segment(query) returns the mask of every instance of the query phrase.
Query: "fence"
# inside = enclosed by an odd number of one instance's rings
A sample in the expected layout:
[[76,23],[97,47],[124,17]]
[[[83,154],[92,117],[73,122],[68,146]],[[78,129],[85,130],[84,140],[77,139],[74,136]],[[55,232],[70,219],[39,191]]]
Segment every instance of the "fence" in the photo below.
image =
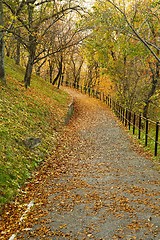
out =
[[97,98],[98,99],[106,103],[108,107],[110,107],[115,114],[124,125],[127,128],[135,135],[144,142],[144,146],[149,148],[149,149],[154,151],[154,156],[158,156],[158,146],[160,145],[159,138],[159,128],[160,124],[158,121],[156,122],[144,117],[140,114],[131,111],[126,108],[123,107],[117,102],[112,99],[112,97],[94,89],[84,86],[78,85],[74,85],[69,82],[66,81],[65,84],[66,86],[73,87],[79,90],[83,93],[87,94],[91,97]]

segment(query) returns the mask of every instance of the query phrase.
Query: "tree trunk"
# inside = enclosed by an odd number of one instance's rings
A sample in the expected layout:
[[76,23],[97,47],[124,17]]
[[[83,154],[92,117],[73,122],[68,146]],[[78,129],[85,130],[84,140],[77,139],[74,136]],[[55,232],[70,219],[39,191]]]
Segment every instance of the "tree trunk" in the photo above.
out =
[[87,75],[88,81],[88,87],[92,87],[93,85],[93,68],[90,64],[88,67],[88,75],[87,73],[88,77]]
[[6,56],[9,57],[10,57],[11,50],[11,46],[10,45],[12,44],[9,44],[8,48],[5,43],[5,48]]
[[59,80],[57,79],[61,78],[62,70],[62,68],[60,64],[58,74],[57,75],[53,81],[52,84],[55,85],[55,83]]
[[73,85],[76,89],[79,84],[80,78],[81,70],[83,63],[83,61],[81,61],[79,66],[76,70],[76,65],[74,61],[75,60],[72,60],[73,66],[73,76],[74,78]]
[[[21,45],[19,40],[17,36],[16,42],[17,40],[16,47],[16,52],[15,63],[18,65],[20,65],[20,51]],[[20,37],[20,29],[18,29],[18,34]]]
[[[5,74],[4,61],[4,44],[3,35],[3,31],[1,27],[0,34],[0,81],[4,84],[6,84]],[[0,0],[0,25],[3,26],[3,9],[2,0]]]
[[24,80],[25,88],[28,88],[30,86],[31,78],[33,67],[33,58],[30,56],[29,55],[27,64],[26,68]]
[[39,76],[40,76],[40,71],[41,67],[39,65],[36,70],[36,75]]
[[149,100],[145,102],[145,105],[143,109],[143,117],[146,118],[147,118],[148,114],[148,110],[150,101]]
[[60,75],[58,82],[57,88],[59,89],[61,84],[61,77]]
[[[61,80],[62,72],[62,58],[61,56],[61,61],[59,63],[59,68],[57,76],[55,78],[52,83],[53,85],[59,80],[60,81]],[[60,85],[60,83],[58,82],[59,87]]]
[[39,76],[40,76],[42,66],[45,64],[46,60],[46,58],[36,69],[36,75]]
[[143,116],[146,118],[148,114],[149,105],[151,101],[151,97],[155,94],[158,82],[159,76],[159,62],[155,63],[155,64],[154,68],[151,63],[149,64],[151,72],[152,72],[152,75],[151,77],[152,79],[150,92],[149,90],[147,97],[145,101],[145,105],[143,109]]
[[50,83],[52,83],[53,77],[53,64],[51,60],[47,61],[49,62],[49,75]]
[[[24,84],[27,89],[30,85],[32,72],[35,58],[36,48],[37,44],[36,41],[36,37],[32,31],[33,17],[34,7],[32,3],[31,5],[29,1],[28,6],[28,25],[30,30],[29,39],[28,49],[29,53],[27,65],[24,79]],[[35,1],[36,0],[33,0],[33,4]]]
[[49,75],[50,79],[50,83],[52,83],[53,77],[52,78],[53,74],[53,66],[50,66],[50,70]]
[[36,41],[34,41],[34,37],[32,36],[30,36],[30,40],[29,53],[27,65],[25,73],[24,82],[26,88],[28,88],[30,85],[32,72],[34,63],[36,48]]

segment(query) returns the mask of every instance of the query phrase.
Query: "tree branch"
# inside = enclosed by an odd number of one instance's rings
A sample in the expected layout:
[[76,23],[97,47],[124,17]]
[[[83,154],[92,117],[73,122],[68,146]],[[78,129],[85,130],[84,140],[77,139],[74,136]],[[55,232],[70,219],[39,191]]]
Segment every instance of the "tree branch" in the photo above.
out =
[[134,28],[129,21],[124,11],[119,8],[115,3],[109,0],[106,0],[115,7],[123,16],[126,22],[134,34],[146,47],[151,53],[158,62],[160,62],[160,59],[157,55],[151,48],[147,42],[146,43],[145,39],[143,39],[140,35]]

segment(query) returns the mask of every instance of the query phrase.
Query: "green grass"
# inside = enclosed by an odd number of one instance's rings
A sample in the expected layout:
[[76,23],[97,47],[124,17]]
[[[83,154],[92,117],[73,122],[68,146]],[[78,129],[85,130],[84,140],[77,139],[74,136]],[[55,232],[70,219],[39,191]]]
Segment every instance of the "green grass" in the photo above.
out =
[[[145,129],[141,130],[140,139],[138,139],[138,130],[137,126],[135,129],[135,133],[133,136],[133,130],[132,125],[130,130],[128,130],[128,132],[132,138],[133,137],[136,140],[139,145],[143,148],[144,152],[150,156],[157,166],[157,170],[160,170],[159,164],[160,162],[160,145],[158,145],[158,152],[157,156],[154,156],[155,148],[155,137],[156,133],[155,124],[150,124],[148,135],[147,147],[146,145],[145,147],[145,137],[146,139],[145,133]],[[157,141],[159,141],[160,143],[160,140]],[[160,135],[159,138],[160,139]]]
[[[53,150],[56,144],[56,140],[57,130],[62,127],[64,123],[64,119],[68,109],[68,104],[71,98],[65,93],[52,86],[44,80],[36,76],[32,77],[31,86],[32,87],[26,90],[23,85],[24,69],[21,67],[14,64],[12,60],[6,58],[6,70],[7,86],[0,85],[0,206],[10,201],[17,194],[18,190],[31,175],[33,171]],[[41,143],[38,147],[31,149],[27,148],[24,143],[24,140],[31,137],[41,139]]]
[[[142,117],[141,121],[143,127],[140,132],[140,140],[139,137],[139,130],[137,125],[138,123],[136,124],[134,134],[133,133],[133,124],[130,125],[130,131],[128,125],[125,127],[130,136],[134,139],[141,148],[142,152],[146,154],[146,156],[149,156],[155,164],[156,169],[159,171],[160,169],[160,164],[159,166],[160,160],[160,130],[159,128],[158,141],[157,152],[157,156],[155,156],[155,147],[156,129],[156,123],[154,119],[154,121],[149,120],[148,125],[148,135],[147,146],[145,146],[146,142],[145,143],[146,137],[146,123],[144,119]],[[117,113],[114,112],[116,117],[118,117]],[[132,122],[133,120],[133,115],[132,117]],[[138,114],[137,115],[138,117]]]

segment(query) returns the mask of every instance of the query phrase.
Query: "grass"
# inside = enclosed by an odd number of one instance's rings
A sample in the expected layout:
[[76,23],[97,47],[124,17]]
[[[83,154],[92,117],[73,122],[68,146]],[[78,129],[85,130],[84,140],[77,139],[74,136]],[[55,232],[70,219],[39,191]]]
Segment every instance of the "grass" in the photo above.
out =
[[146,139],[145,133],[145,129],[141,130],[140,139],[138,139],[138,130],[137,126],[135,129],[135,133],[133,136],[133,130],[132,126],[131,129],[127,131],[133,139],[142,147],[144,152],[152,159],[155,164],[158,171],[160,170],[160,165],[159,167],[160,159],[160,146],[158,143],[158,152],[157,156],[154,156],[155,148],[155,137],[156,133],[155,128],[155,124],[150,124],[148,135],[148,142],[146,147],[145,144],[145,137]]
[[[135,131],[133,135],[133,124],[131,124],[130,129],[129,131],[129,129],[128,123],[126,127],[125,127],[127,131],[131,137],[133,139],[137,142],[142,151],[148,156],[152,159],[156,166],[156,168],[159,172],[160,168],[160,130],[159,128],[158,140],[157,151],[157,156],[154,156],[155,152],[155,146],[156,128],[156,122],[152,120],[153,121],[149,120],[148,125],[148,137],[147,146],[145,146],[146,132],[146,124],[144,119],[143,118],[141,119],[143,128],[141,129],[140,134],[140,140],[139,137],[139,130],[137,124],[135,127]],[[116,112],[115,115],[118,119],[118,116]],[[133,115],[132,117],[132,122],[133,120]],[[137,115],[138,117],[138,114]],[[137,120],[137,117],[136,118]]]
[[[71,98],[65,93],[52,86],[44,80],[39,77],[35,76],[32,77],[31,88],[26,90],[23,85],[24,69],[21,67],[14,64],[13,61],[7,58],[6,61],[6,70],[7,86],[0,86],[0,162],[0,206],[12,200],[18,191],[18,190],[31,175],[34,169],[43,161],[44,161],[54,148],[56,144],[57,131],[63,126],[65,117],[68,109],[68,104]],[[30,137],[35,138],[40,138],[41,143],[38,147],[31,149],[24,144],[24,141]]]

